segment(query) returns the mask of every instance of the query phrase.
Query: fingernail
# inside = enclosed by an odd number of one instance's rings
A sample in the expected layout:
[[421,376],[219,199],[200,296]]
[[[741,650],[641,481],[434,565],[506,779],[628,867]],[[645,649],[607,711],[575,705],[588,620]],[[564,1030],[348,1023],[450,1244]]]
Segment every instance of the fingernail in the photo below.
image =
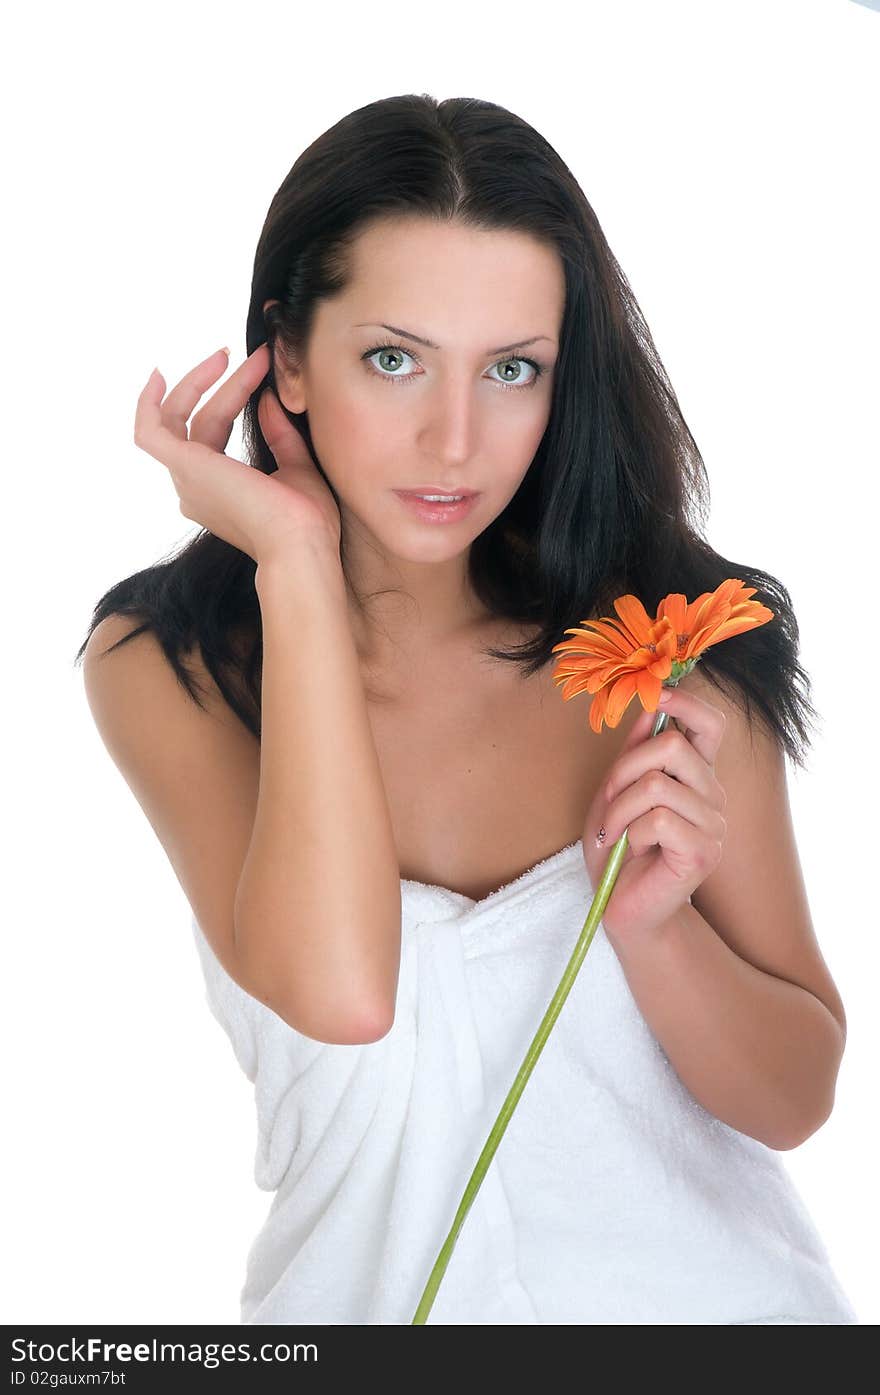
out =
[[659,700],[659,704],[663,704],[669,701],[671,694],[668,689],[664,689],[661,693]]
[[229,347],[222,347],[218,352],[224,353],[227,357],[230,355],[230,351]]

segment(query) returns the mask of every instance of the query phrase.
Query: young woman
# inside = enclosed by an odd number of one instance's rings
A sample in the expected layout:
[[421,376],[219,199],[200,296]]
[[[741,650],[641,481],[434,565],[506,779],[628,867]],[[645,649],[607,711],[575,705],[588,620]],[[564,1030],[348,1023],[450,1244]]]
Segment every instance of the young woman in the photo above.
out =
[[[106,744],[167,852],[190,904],[210,1001],[257,1093],[256,1181],[275,1198],[249,1256],[240,1306],[244,1323],[409,1324],[473,1167],[578,937],[608,852],[625,828],[645,867],[665,857],[679,869],[672,901],[639,916],[617,892],[469,1213],[428,1319],[437,1323],[851,1323],[857,1320],[778,1153],[797,1146],[829,1118],[846,1034],[845,1012],[814,935],[786,801],[785,755],[802,765],[807,713],[791,598],[776,578],[713,552],[694,522],[705,495],[704,467],[634,298],[581,189],[557,153],[525,121],[489,102],[405,94],[349,114],[301,155],[273,199],[256,253],[244,362],[203,402],[228,365],[225,351],[210,355],[170,390],[156,371],[138,398],[134,441],[168,468],[183,514],[205,529],[176,556],[116,584],[98,603],[82,653],[90,708]],[[595,734],[584,702],[563,702],[552,681],[552,647],[582,618],[608,615],[617,595],[634,593],[650,611],[672,590],[694,599],[733,575],[759,591],[775,620],[710,649],[670,700],[671,729],[647,741],[654,716],[633,702],[618,727]],[[243,411],[248,465],[223,454],[235,419]]]

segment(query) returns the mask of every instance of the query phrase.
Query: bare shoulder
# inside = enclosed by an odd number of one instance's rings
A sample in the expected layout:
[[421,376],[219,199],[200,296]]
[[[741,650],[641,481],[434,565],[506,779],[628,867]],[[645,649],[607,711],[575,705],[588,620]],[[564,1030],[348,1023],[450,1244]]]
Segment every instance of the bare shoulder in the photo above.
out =
[[[155,631],[133,617],[113,613],[100,622],[91,634],[83,655],[83,673],[86,692],[90,703],[104,694],[111,698],[125,695],[126,687],[154,679],[169,696],[177,685],[181,696],[193,701],[165,652]],[[232,726],[243,725],[232,711],[203,658],[199,646],[195,644],[182,655],[181,661],[193,684],[202,705],[215,719]],[[248,651],[247,637],[242,631],[229,635],[230,647],[238,662],[244,660]]]
[[100,622],[91,635],[84,655],[83,670],[87,701],[102,741],[161,843],[202,930],[227,972],[249,991],[238,973],[234,940],[234,904],[241,871],[251,838],[259,790],[260,743],[230,709],[197,651],[186,655],[186,667],[195,679],[202,704],[196,702],[178,677],[153,630],[138,632],[139,621],[115,614]]

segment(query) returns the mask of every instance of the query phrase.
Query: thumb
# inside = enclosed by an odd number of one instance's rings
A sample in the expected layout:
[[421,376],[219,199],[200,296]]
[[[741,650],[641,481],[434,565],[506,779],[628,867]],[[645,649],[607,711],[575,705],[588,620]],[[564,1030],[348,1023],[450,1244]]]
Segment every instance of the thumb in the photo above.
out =
[[257,411],[259,424],[264,437],[280,469],[284,467],[305,467],[308,472],[314,468],[306,443],[301,433],[292,423],[279,399],[271,386],[266,386],[258,401]]

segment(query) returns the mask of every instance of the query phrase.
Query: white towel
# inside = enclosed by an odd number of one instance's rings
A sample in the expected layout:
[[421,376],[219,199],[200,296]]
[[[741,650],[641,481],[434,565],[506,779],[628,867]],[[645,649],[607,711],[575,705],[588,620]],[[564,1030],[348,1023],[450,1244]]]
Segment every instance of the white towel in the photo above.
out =
[[[255,1091],[258,1132],[254,1180],[275,1196],[249,1252],[240,1300],[242,1323],[409,1324],[474,1166],[577,941],[593,895],[578,841],[479,902],[440,887],[402,880],[402,955],[394,1025],[377,1043],[325,1044],[299,1034],[230,979],[192,918],[210,1003]],[[713,1117],[687,1091],[640,1013],[601,923],[462,1227],[427,1321],[434,1324],[850,1324],[860,1322],[829,1263],[827,1252],[779,1154]]]

